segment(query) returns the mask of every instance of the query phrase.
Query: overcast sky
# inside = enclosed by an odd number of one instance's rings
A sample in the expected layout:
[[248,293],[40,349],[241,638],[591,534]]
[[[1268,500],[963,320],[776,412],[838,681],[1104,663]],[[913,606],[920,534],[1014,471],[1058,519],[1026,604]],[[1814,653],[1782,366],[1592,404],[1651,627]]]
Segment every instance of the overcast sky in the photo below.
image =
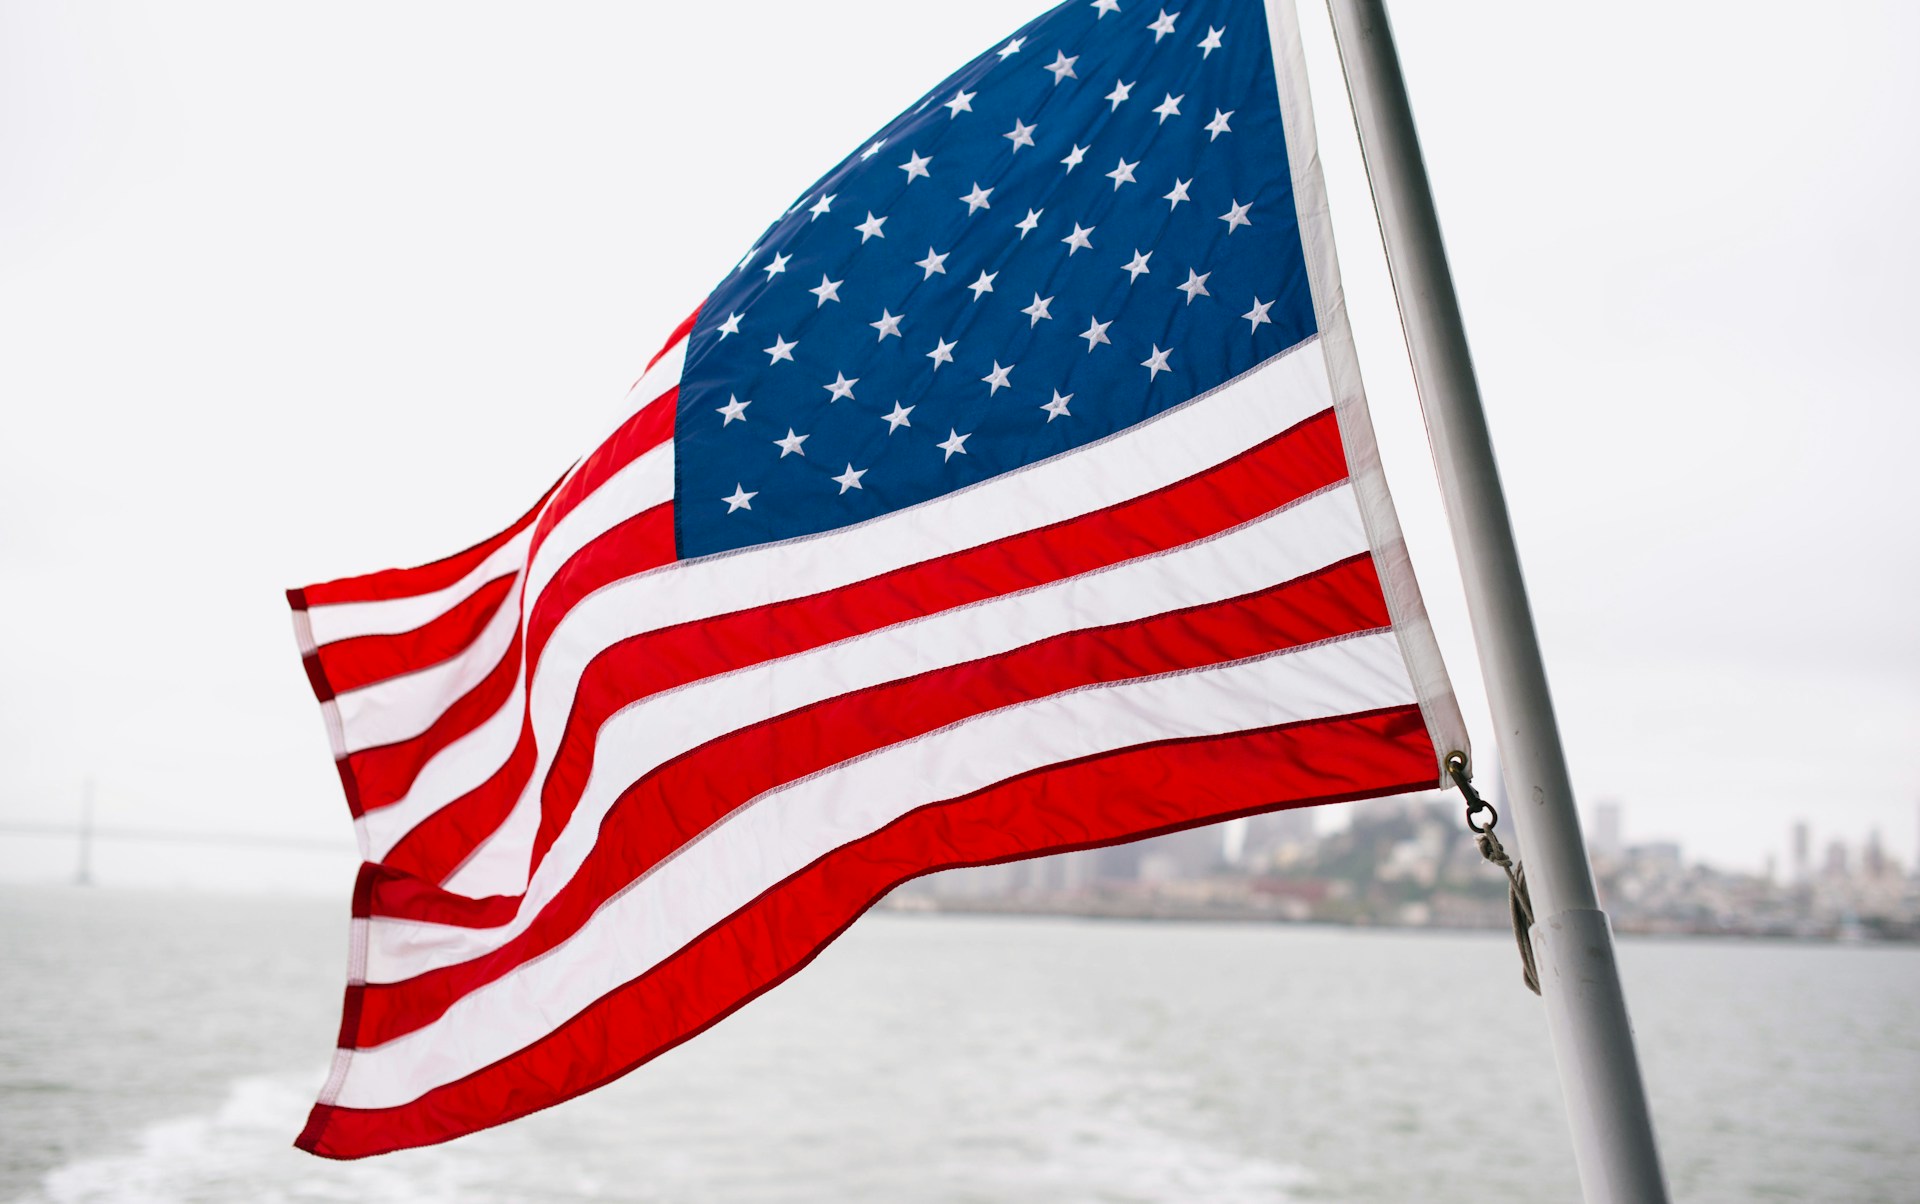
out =
[[[349,824],[280,596],[284,587],[447,554],[505,525],[599,434],[648,355],[801,188],[941,77],[1039,11],[1032,0],[601,5],[9,3],[0,19],[0,823],[71,821],[91,776],[102,825],[275,835],[333,844],[318,854],[117,843],[98,851],[107,881],[348,886]],[[1920,139],[1915,6],[1402,4],[1393,12],[1580,795],[1622,801],[1629,840],[1679,839],[1694,856],[1757,868],[1804,816],[1820,841],[1882,835],[1911,865],[1920,803],[1920,355]],[[1302,12],[1349,303],[1393,485],[1453,674],[1482,752],[1492,748],[1472,646],[1325,18],[1310,0]],[[67,874],[70,846],[0,831],[0,878]]]

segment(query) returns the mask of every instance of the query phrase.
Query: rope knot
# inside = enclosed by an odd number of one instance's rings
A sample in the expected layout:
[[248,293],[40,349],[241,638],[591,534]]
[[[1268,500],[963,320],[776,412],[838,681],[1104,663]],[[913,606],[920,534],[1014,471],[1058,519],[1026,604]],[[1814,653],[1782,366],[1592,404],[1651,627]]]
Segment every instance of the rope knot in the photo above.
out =
[[1475,834],[1475,843],[1484,859],[1504,870],[1513,867],[1513,862],[1496,836],[1490,830]]

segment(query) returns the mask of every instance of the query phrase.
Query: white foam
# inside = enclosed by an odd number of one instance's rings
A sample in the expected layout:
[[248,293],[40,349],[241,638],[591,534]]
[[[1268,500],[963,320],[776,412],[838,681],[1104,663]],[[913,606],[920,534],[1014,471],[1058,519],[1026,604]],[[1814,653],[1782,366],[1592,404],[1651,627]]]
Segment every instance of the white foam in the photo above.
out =
[[19,1204],[186,1204],[228,1201],[267,1204],[377,1200],[408,1204],[449,1204],[486,1198],[479,1165],[466,1169],[445,1150],[424,1151],[402,1160],[345,1164],[324,1162],[292,1148],[291,1139],[303,1125],[319,1076],[314,1074],[245,1077],[232,1083],[225,1099],[212,1113],[160,1121],[138,1132],[129,1151],[75,1161],[46,1174],[38,1191],[23,1197]]

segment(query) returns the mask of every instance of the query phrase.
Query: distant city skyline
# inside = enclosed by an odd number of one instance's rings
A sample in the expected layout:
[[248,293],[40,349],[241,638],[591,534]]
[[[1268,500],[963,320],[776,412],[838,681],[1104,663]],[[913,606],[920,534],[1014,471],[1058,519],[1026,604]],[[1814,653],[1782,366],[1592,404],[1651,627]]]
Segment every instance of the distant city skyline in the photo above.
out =
[[[1316,833],[1306,811],[1283,812],[1213,829],[1191,830],[1126,846],[944,873],[910,883],[888,898],[894,909],[1053,913],[1094,916],[1504,929],[1512,923],[1505,877],[1485,860],[1446,796],[1424,793],[1354,804],[1348,829]],[[1784,877],[1714,867],[1688,857],[1676,841],[1610,844],[1603,835],[1591,858],[1597,890],[1617,932],[1628,934],[1789,937],[1803,939],[1920,941],[1920,873],[1910,872],[1870,839],[1854,859],[1842,842],[1832,842],[1824,865]]]

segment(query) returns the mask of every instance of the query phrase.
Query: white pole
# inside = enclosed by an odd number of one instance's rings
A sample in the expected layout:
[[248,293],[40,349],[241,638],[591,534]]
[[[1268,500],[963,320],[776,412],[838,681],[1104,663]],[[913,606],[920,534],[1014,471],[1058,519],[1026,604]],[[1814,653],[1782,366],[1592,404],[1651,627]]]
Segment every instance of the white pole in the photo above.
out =
[[1456,547],[1512,804],[1504,813],[1514,821],[1536,916],[1532,937],[1584,1195],[1589,1204],[1667,1200],[1606,914],[1599,910],[1517,554],[1404,82],[1382,0],[1328,0],[1421,403]]

